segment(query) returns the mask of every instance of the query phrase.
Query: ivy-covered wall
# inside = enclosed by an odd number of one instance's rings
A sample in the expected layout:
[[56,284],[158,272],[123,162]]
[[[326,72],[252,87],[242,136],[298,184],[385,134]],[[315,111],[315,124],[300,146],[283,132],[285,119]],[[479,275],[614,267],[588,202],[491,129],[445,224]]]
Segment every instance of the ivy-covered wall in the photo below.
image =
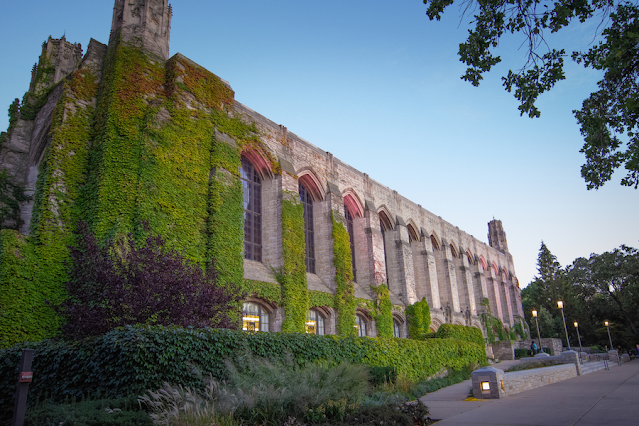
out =
[[413,339],[423,339],[430,331],[431,316],[429,305],[424,297],[422,300],[411,305],[406,308],[406,312],[408,323],[409,337]]
[[297,194],[283,191],[281,208],[282,216],[282,245],[283,267],[277,276],[282,288],[282,300],[285,311],[285,318],[281,328],[283,332],[306,332],[305,324],[309,307],[308,285],[306,276],[305,255],[305,237],[303,207]]
[[339,335],[346,336],[357,336],[357,331],[355,327],[355,317],[357,302],[355,298],[353,280],[351,251],[349,234],[344,224],[335,218],[335,212],[331,212],[332,227],[333,249],[333,261],[335,268],[335,283],[336,287],[335,304],[338,314],[337,330]]

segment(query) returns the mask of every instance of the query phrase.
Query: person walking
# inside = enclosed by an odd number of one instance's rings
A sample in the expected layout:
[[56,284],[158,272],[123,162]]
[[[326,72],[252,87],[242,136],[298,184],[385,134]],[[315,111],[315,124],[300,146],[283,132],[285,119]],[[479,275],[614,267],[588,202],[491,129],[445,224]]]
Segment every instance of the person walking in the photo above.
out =
[[[535,342],[531,342],[531,351],[533,356],[535,356],[537,353],[537,346]],[[639,345],[638,346],[639,348]]]

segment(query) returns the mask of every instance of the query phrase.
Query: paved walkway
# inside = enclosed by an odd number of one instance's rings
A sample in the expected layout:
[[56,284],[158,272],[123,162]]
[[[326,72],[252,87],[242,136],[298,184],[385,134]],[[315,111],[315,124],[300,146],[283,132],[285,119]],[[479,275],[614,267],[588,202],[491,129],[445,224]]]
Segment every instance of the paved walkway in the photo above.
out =
[[[595,426],[613,425],[618,426],[639,426],[639,360],[635,359],[622,365],[580,376],[497,400],[471,401],[463,401],[469,396],[470,380],[430,393],[420,399],[429,407],[432,419],[441,419],[436,426],[489,425],[562,426],[566,425]],[[493,366],[497,368],[507,368],[506,361]]]

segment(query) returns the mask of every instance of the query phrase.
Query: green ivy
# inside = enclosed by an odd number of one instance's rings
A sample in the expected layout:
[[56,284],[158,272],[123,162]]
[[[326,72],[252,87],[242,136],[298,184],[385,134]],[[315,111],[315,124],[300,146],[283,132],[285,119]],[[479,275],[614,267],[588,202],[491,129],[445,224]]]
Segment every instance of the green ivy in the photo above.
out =
[[350,246],[350,238],[347,230],[343,223],[335,219],[335,212],[331,212],[332,227],[333,249],[333,262],[336,270],[335,277],[336,291],[335,300],[335,304],[338,314],[338,319],[337,330],[340,335],[345,336],[355,336],[357,333],[355,321],[356,308],[357,304],[354,293],[354,289],[352,267],[352,260]]
[[245,284],[244,287],[248,295],[274,303],[278,305],[282,305],[282,290],[280,284],[274,283],[251,280],[245,280]]
[[481,330],[475,327],[452,324],[442,324],[434,335],[435,338],[445,338],[460,339],[474,343],[483,348],[484,348],[485,342]]
[[282,245],[283,267],[276,275],[281,285],[282,293],[282,304],[285,310],[286,314],[282,327],[282,332],[298,332],[303,333],[307,330],[305,325],[309,306],[308,283],[307,285],[305,258],[305,237],[303,207],[297,194],[289,192],[284,192],[282,202]]
[[378,337],[388,337],[386,338],[394,337],[392,310],[393,307],[390,299],[388,286],[385,283],[378,286],[370,286],[376,292],[376,308],[374,312],[374,317],[376,321],[377,331]]
[[309,308],[318,307],[328,307],[335,308],[335,295],[333,294],[320,291],[315,291],[311,290],[307,293],[309,293]]
[[431,315],[429,306],[425,298],[420,301],[407,307],[406,311],[408,323],[408,329],[410,338],[419,340],[425,338],[430,331]]
[[23,221],[20,215],[20,203],[30,199],[31,198],[24,193],[24,189],[21,185],[16,185],[10,181],[8,173],[6,169],[0,170],[0,225],[2,228],[19,230],[23,223]]

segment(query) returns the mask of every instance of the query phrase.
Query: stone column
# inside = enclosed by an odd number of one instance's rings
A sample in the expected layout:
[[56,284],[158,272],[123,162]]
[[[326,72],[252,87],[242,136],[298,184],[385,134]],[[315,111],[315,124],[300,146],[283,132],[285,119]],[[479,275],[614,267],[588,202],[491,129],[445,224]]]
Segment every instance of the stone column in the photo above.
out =
[[442,240],[443,250],[445,258],[445,263],[447,267],[446,275],[446,279],[450,287],[452,307],[453,312],[460,312],[460,306],[458,290],[457,274],[456,274],[454,261],[451,249],[449,244],[444,243],[444,240]]
[[471,270],[471,266],[467,258],[464,254],[462,257],[462,265],[461,269],[465,279],[466,285],[466,290],[468,294],[468,301],[469,305],[468,307],[470,310],[472,315],[477,315],[476,303],[475,298],[473,282],[473,278]]
[[412,252],[409,239],[408,230],[406,225],[401,217],[397,216],[395,233],[397,263],[399,271],[400,282],[399,283],[404,302],[409,305],[415,303],[417,300]]
[[366,273],[366,281],[374,285],[378,285],[387,283],[386,262],[384,254],[384,246],[383,237],[381,232],[379,215],[375,207],[371,201],[366,200],[365,207],[365,231],[366,239],[365,243],[366,247],[368,263]]

